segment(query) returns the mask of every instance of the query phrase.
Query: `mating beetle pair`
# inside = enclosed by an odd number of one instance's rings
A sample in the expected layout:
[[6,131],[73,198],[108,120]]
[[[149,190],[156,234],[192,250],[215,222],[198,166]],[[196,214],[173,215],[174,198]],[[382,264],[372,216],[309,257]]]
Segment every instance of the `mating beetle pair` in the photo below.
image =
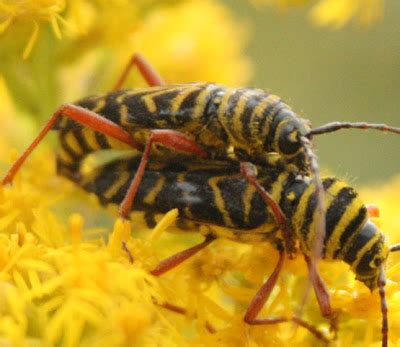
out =
[[[137,207],[163,213],[167,208],[178,207],[182,217],[199,222],[226,226],[234,229],[232,238],[239,241],[250,239],[267,240],[273,243],[280,253],[280,258],[272,274],[260,289],[247,310],[244,319],[248,324],[276,324],[290,319],[283,317],[259,320],[257,316],[275,285],[286,253],[293,254],[300,251],[305,257],[322,315],[328,318],[332,329],[336,329],[336,315],[331,307],[329,295],[316,267],[318,258],[341,259],[350,264],[358,279],[366,284],[371,290],[378,287],[381,298],[382,324],[382,345],[387,346],[388,325],[385,291],[384,264],[390,250],[395,251],[400,247],[386,245],[383,234],[368,220],[367,211],[352,188],[334,178],[321,179],[317,161],[311,146],[311,137],[345,128],[375,129],[400,134],[400,129],[378,124],[334,122],[317,128],[311,128],[309,122],[298,117],[279,97],[254,89],[236,89],[208,83],[198,83],[182,85],[166,85],[150,65],[139,55],[134,55],[112,92],[83,99],[73,104],[65,104],[56,111],[34,141],[14,164],[3,180],[3,184],[10,183],[23,162],[50,129],[58,129],[61,148],[57,161],[58,171],[106,201],[120,203],[120,216],[127,219],[135,201]],[[140,159],[136,158],[127,164],[118,160],[99,170],[92,181],[83,180],[79,168],[82,161],[90,154],[99,150],[111,148],[119,149],[127,147],[141,153]],[[151,273],[160,275],[176,266],[208,245],[220,235],[210,232],[202,243],[162,261]],[[136,65],[151,87],[142,89],[119,90],[131,68]],[[145,206],[143,198],[148,188],[157,185],[160,189],[153,204]],[[175,190],[184,195],[170,195],[169,199],[162,198],[162,190]],[[165,169],[151,170],[152,160],[163,162]],[[314,328],[299,318],[289,318],[313,332]],[[176,158],[184,158],[188,165],[176,165]],[[209,166],[201,170],[193,169],[198,164]],[[212,204],[207,208],[200,208],[206,202]],[[344,218],[348,218],[348,224],[338,222]],[[159,179],[166,181],[159,185]]]

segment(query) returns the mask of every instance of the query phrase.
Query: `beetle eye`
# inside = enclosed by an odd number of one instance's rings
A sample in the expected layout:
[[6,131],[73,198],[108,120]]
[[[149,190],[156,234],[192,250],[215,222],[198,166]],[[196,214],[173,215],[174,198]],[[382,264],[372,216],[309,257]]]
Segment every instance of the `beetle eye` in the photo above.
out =
[[279,149],[282,154],[287,155],[292,155],[298,151],[300,147],[300,143],[298,139],[298,131],[295,127],[295,124],[290,123],[282,127],[279,134]]
[[379,267],[382,263],[382,259],[380,258],[375,258],[373,261],[374,267]]

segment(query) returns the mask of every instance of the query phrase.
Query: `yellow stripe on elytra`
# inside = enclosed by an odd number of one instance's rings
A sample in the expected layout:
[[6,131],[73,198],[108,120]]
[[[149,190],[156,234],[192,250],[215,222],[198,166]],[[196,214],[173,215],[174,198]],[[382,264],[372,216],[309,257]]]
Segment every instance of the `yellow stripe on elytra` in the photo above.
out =
[[[270,94],[266,99],[266,108],[267,108],[272,105],[272,108],[268,111],[268,115],[267,115],[269,119],[267,120],[268,124],[270,124],[272,120],[272,115],[276,114],[275,113],[275,109],[279,104],[280,106],[281,99],[279,96],[272,94]],[[265,110],[264,108],[263,113]]]
[[171,108],[172,114],[177,114],[180,109],[183,102],[186,98],[187,97],[194,92],[199,89],[197,86],[187,86],[186,88],[181,90],[177,95],[171,102]]
[[[327,211],[332,203],[333,203],[334,199],[343,188],[348,186],[342,181],[335,181],[324,193],[324,199],[325,211]],[[314,243],[316,239],[316,235],[317,231],[316,226],[317,208],[315,208],[312,214],[312,221],[309,225],[309,230],[308,230],[306,242],[307,242],[308,248],[312,250],[314,247]],[[315,191],[315,185],[311,185],[314,187],[313,191]]]
[[94,131],[88,128],[83,128],[82,131],[82,135],[84,140],[89,147],[93,150],[101,149],[102,148],[98,142]]
[[78,155],[82,155],[83,154],[83,150],[80,145],[73,131],[68,131],[65,135],[64,137],[65,141],[68,146],[74,153]]
[[[259,120],[268,106],[280,99],[277,96],[273,95],[269,95],[266,97],[254,108],[252,113],[250,117],[249,124],[250,132],[254,141],[259,141],[260,143],[259,134],[259,127],[258,129]],[[266,138],[269,132],[270,126],[270,122],[266,121],[268,122],[265,122],[264,130],[262,138]]]
[[267,107],[279,101],[280,99],[278,96],[271,94],[267,96],[254,108],[252,113],[251,118],[262,115]]
[[212,189],[214,193],[214,200],[217,207],[221,214],[222,214],[225,226],[229,227],[233,227],[233,223],[230,217],[228,212],[225,207],[225,202],[222,196],[221,190],[219,188],[217,184],[222,179],[224,179],[224,177],[213,177],[208,180],[208,184]]
[[361,201],[357,197],[351,201],[350,205],[347,206],[345,211],[337,224],[334,229],[326,245],[325,259],[332,259],[336,251],[340,246],[340,239],[343,233],[354,218],[356,218],[359,213],[360,209],[362,205]]
[[315,190],[315,186],[310,184],[302,194],[300,199],[296,210],[293,216],[292,224],[294,225],[295,232],[297,232],[297,236],[301,244],[301,247],[304,252],[307,248],[307,244],[303,238],[303,237],[300,232],[300,227],[302,226],[307,208],[308,202],[312,194]]
[[144,201],[144,203],[151,205],[153,205],[157,196],[162,189],[164,185],[165,181],[165,177],[163,176],[161,176],[153,186],[151,190],[147,193],[143,201]]
[[237,91],[237,89],[231,88],[233,89],[228,89],[222,97],[221,102],[218,109],[217,116],[221,121],[221,124],[225,124],[226,122],[226,110],[228,106],[229,100],[233,94],[234,95]]
[[147,109],[150,113],[155,113],[157,110],[157,106],[154,100],[155,96],[160,96],[164,94],[168,94],[173,92],[183,90],[182,86],[180,87],[174,87],[164,88],[161,90],[157,90],[157,88],[154,92],[153,90],[145,95],[142,96],[142,99]]
[[229,104],[229,100],[231,96],[237,93],[237,89],[231,88],[232,89],[228,89],[222,97],[221,100],[217,113],[217,117],[219,120],[221,125],[230,138],[235,142],[235,138],[231,138],[231,130],[229,129],[229,125],[231,121],[231,116],[227,117],[227,108]]
[[247,95],[245,91],[240,95],[238,102],[234,108],[234,111],[231,119],[232,125],[232,129],[233,129],[232,133],[237,134],[235,137],[240,136],[240,140],[243,140],[247,142],[250,139],[242,139],[240,135],[242,134],[243,134],[243,122],[241,121],[241,117],[243,113],[247,103],[249,96],[252,93],[247,92]]
[[273,142],[273,146],[274,150],[278,151],[280,149],[279,144],[279,138],[280,138],[279,134],[281,133],[281,129],[289,122],[289,119],[287,118],[281,121],[280,122],[276,128],[275,132],[275,136]]
[[103,196],[107,199],[111,199],[119,190],[122,186],[126,184],[130,177],[130,173],[126,171],[119,171],[121,172],[117,180],[114,182],[112,184],[104,193]]
[[210,90],[206,89],[206,88],[200,92],[197,97],[195,101],[195,104],[192,115],[193,119],[197,119],[201,117],[203,115],[205,107],[206,107],[206,101],[208,96],[210,92]]
[[352,270],[355,271],[355,270],[358,266],[360,261],[363,257],[372,247],[377,241],[378,240],[382,237],[380,233],[377,232],[357,253],[354,261],[351,265]]
[[[270,190],[270,194],[274,201],[278,203],[280,202],[282,192],[284,188],[284,182],[286,181],[289,174],[288,172],[282,172],[277,178],[275,182],[273,182]],[[272,210],[267,206],[267,210],[268,210],[270,214],[272,214]],[[275,222],[275,218],[274,216],[274,220]]]
[[164,86],[158,86],[147,88],[137,88],[129,90],[123,92],[115,99],[116,103],[120,104],[124,103],[126,97],[134,96],[136,95],[163,90],[170,88],[170,87],[171,86],[168,85]]
[[110,148],[115,149],[125,150],[124,149],[130,150],[133,148],[129,145],[120,141],[109,136],[105,136],[105,138],[110,147]]
[[288,172],[282,172],[278,177],[275,182],[274,181],[271,187],[271,191],[270,195],[273,197],[274,201],[279,202],[281,198],[281,194],[284,188],[284,183],[287,179],[289,174]]
[[101,111],[101,109],[103,109],[106,104],[106,100],[104,98],[100,98],[102,99],[99,99],[95,105],[91,110],[91,111],[96,113]]
[[66,151],[62,148],[57,152],[58,157],[64,162],[68,164],[72,164],[75,163],[75,159]]
[[120,117],[120,121],[121,125],[130,125],[129,115],[129,111],[127,106],[125,104],[121,104],[120,107],[119,111]]
[[115,102],[119,104],[123,104],[125,100],[126,97],[131,96],[132,96],[146,92],[147,90],[143,88],[135,88],[135,89],[124,92],[115,99]]
[[[337,256],[338,259],[342,259],[343,258],[345,254],[347,254],[349,249],[353,244],[353,242],[358,233],[357,232],[353,232],[351,236],[346,240],[344,245],[342,245],[340,251]],[[365,222],[368,218],[367,214],[364,219],[364,221],[359,224],[363,226],[363,222],[365,223]]]

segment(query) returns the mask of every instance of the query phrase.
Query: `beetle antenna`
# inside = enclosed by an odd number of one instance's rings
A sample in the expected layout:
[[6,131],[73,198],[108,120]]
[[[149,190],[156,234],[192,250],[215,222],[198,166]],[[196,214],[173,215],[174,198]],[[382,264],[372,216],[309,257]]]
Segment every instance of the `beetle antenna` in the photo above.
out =
[[382,347],[387,347],[388,339],[388,309],[385,292],[386,278],[383,266],[382,265],[380,274],[378,280],[378,285],[381,305],[382,321],[382,326],[381,330],[382,336]]
[[391,126],[384,124],[375,124],[363,122],[333,122],[311,129],[308,134],[308,137],[313,137],[311,136],[317,135],[334,132],[343,129],[348,129],[377,130],[385,132],[389,132],[397,134],[400,134],[400,128]]
[[400,251],[400,243],[398,244],[397,244],[390,246],[390,252],[393,252]]

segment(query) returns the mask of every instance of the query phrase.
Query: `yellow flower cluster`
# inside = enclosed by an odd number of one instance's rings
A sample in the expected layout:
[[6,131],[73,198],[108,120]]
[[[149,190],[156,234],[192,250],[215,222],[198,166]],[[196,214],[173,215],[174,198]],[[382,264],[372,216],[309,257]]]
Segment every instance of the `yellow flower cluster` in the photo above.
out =
[[383,12],[383,0],[371,0],[367,1],[361,0],[322,0],[313,7],[311,13],[311,17],[314,22],[319,25],[329,25],[336,28],[341,28],[354,18],[362,25],[367,25],[370,23],[375,21],[381,17]]
[[0,34],[4,33],[12,24],[19,23],[30,26],[32,32],[23,52],[23,57],[27,58],[37,40],[41,23],[46,22],[50,23],[57,37],[61,38],[61,33],[59,25],[60,22],[65,23],[65,21],[60,14],[65,8],[65,0],[51,0],[29,1],[23,1],[19,0],[15,1],[9,0],[2,0],[0,3],[0,18],[2,22],[0,24]]
[[266,4],[274,6],[281,10],[291,7],[312,4],[312,8],[310,14],[312,20],[315,24],[323,26],[330,26],[334,28],[340,28],[349,23],[353,18],[362,25],[367,25],[375,21],[381,17],[383,12],[383,0],[253,0],[254,3],[259,4]]

